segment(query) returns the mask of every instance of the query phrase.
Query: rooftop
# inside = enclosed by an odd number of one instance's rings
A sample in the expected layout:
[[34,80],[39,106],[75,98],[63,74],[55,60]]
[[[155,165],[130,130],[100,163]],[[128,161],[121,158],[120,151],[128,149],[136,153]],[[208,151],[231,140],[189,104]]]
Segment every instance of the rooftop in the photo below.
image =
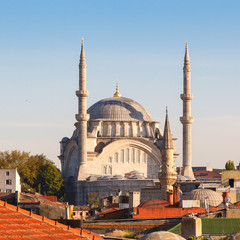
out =
[[87,233],[85,230],[74,229],[67,226],[40,216],[27,211],[20,208],[6,203],[7,202],[0,201],[0,236],[1,240],[14,239],[29,240],[33,239],[44,240],[49,240],[76,239],[89,240],[87,239],[103,240],[100,236]]
[[198,179],[207,179],[212,178],[217,179],[215,178],[221,179],[221,174],[215,171],[195,171],[194,174],[195,178]]

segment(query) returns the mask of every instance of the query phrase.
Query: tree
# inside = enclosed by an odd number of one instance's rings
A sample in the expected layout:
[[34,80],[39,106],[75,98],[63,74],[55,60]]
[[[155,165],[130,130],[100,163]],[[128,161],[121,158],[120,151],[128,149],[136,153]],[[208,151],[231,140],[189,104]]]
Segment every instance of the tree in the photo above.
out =
[[61,174],[60,170],[49,160],[43,154],[39,155],[31,155],[27,152],[23,152],[16,150],[9,152],[10,151],[0,152],[0,168],[17,168],[20,176],[21,182],[22,190],[30,190],[38,192],[44,195],[54,195],[58,197],[58,199],[63,200],[64,190],[63,180]]
[[233,161],[229,160],[228,160],[225,165],[225,169],[228,170],[235,170],[235,166]]
[[98,197],[98,193],[94,192],[90,192],[92,193],[88,193],[88,202],[90,206],[90,208],[98,207],[99,203]]

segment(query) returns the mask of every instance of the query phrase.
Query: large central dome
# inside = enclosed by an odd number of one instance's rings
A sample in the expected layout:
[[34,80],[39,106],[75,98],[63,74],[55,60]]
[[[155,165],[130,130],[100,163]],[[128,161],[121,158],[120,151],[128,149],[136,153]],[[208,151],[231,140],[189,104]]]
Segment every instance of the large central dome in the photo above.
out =
[[128,98],[120,97],[113,97],[109,98],[103,99],[92,105],[88,110],[88,114],[90,114],[90,120],[96,120],[117,121],[138,121],[155,122],[150,114],[143,106],[136,102]]

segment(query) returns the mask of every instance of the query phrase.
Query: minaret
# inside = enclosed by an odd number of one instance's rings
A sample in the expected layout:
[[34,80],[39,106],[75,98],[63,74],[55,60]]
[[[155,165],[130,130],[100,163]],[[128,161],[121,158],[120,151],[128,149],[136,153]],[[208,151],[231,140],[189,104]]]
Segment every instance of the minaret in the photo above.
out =
[[84,174],[83,170],[87,163],[87,122],[89,118],[89,114],[87,114],[87,98],[90,92],[86,90],[86,65],[84,47],[84,43],[82,38],[82,43],[81,50],[79,66],[79,90],[75,92],[78,98],[78,114],[76,114],[76,119],[78,122],[78,128],[77,126],[78,132],[78,167],[79,165],[78,174],[78,180],[83,179],[84,179]]
[[194,119],[191,115],[191,101],[193,98],[193,94],[191,94],[190,86],[191,82],[191,76],[190,72],[191,72],[189,55],[188,52],[188,46],[186,41],[186,43],[185,54],[183,72],[184,83],[183,84],[183,92],[180,96],[183,101],[183,115],[184,116],[180,117],[180,120],[183,125],[183,164],[182,175],[185,176],[189,176],[193,178],[194,178],[194,175],[192,169],[192,163],[191,142],[191,123],[192,125]]
[[161,150],[162,160],[162,164],[161,171],[158,175],[160,181],[161,187],[161,199],[163,200],[167,200],[167,195],[168,193],[173,191],[173,185],[175,182],[177,178],[177,174],[174,168],[174,149],[173,145],[172,136],[170,129],[170,126],[168,118],[168,112],[166,109],[166,118],[165,123],[164,132]]

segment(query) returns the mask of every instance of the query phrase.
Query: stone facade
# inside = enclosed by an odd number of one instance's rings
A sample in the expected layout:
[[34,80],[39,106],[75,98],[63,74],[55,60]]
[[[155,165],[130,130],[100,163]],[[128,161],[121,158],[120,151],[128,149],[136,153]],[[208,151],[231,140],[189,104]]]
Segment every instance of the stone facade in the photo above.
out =
[[[81,181],[76,181],[71,185],[67,186],[68,192],[68,201],[75,205],[77,205],[82,204],[80,203],[86,204],[88,200],[88,193],[98,193],[98,198],[101,199],[107,196],[114,195],[115,195],[119,192],[123,193],[121,194],[126,194],[132,191],[140,192],[141,188],[143,188],[147,186],[150,187],[154,187],[155,185],[155,181],[157,180],[149,179],[124,179],[120,180],[108,178],[105,175],[104,179],[98,178],[97,180],[93,181],[89,180]],[[68,191],[70,190],[71,192]]]
[[149,187],[141,188],[140,202],[142,203],[143,202],[156,199],[162,199],[161,194],[161,185],[160,187],[159,183],[155,183],[157,184],[153,187]]

